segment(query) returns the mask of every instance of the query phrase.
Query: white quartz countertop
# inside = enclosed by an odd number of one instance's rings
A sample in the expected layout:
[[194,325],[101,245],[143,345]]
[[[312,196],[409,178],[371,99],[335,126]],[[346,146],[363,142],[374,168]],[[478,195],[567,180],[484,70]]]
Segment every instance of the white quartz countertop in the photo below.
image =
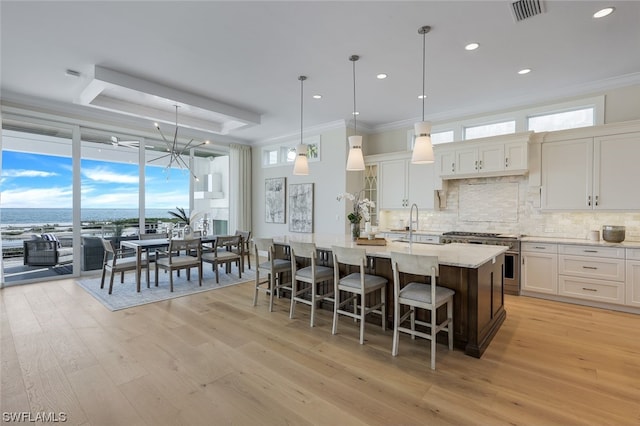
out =
[[526,236],[520,238],[520,242],[527,242],[550,243],[559,244],[582,245],[586,245],[604,247],[631,248],[640,248],[640,241],[624,241],[620,243],[610,243],[603,240],[596,241],[585,239],[581,239],[546,237]]
[[319,249],[330,250],[332,246],[365,248],[367,255],[389,259],[391,252],[399,252],[438,257],[438,262],[442,265],[475,269],[507,251],[507,247],[503,246],[468,244],[455,243],[443,245],[397,242],[387,240],[387,246],[358,245],[348,236],[341,235],[336,236],[313,234],[290,234],[273,238],[275,243],[286,245],[290,242],[314,242]]

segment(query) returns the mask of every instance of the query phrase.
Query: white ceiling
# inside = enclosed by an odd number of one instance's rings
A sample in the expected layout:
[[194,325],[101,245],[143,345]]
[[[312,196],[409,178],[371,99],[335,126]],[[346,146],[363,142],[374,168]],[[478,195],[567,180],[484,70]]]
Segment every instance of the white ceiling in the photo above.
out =
[[[212,140],[259,142],[300,134],[300,76],[305,74],[304,129],[352,119],[353,88],[351,54],[361,55],[356,65],[358,122],[372,131],[403,122],[408,125],[421,116],[422,37],[416,31],[425,24],[433,28],[426,38],[426,118],[435,121],[556,100],[640,82],[640,1],[545,1],[546,13],[515,23],[509,1],[435,1],[405,2],[359,1],[345,2],[197,1],[193,2],[165,1],[45,2],[4,0],[0,3],[1,25],[1,85],[3,101],[48,105],[80,115],[97,113],[95,107],[78,103],[94,80],[96,65],[141,79],[172,91],[178,90],[246,116],[259,116],[259,124],[238,120],[238,115],[229,114],[233,123]],[[596,20],[591,15],[600,8],[612,5],[617,9],[612,16]],[[137,97],[146,107],[158,107],[147,93]],[[152,127],[150,114],[141,113],[137,124]],[[481,47],[472,53],[464,50],[465,44],[476,41]],[[80,78],[65,75],[67,68],[81,72]],[[99,112],[116,123],[121,115]],[[516,74],[522,68],[532,68],[532,73],[523,76]],[[383,81],[375,78],[382,71],[390,76]],[[322,94],[322,100],[311,99],[312,94]],[[163,102],[170,113],[173,102]],[[187,115],[190,106],[179,112]],[[220,116],[212,113],[211,122]]]

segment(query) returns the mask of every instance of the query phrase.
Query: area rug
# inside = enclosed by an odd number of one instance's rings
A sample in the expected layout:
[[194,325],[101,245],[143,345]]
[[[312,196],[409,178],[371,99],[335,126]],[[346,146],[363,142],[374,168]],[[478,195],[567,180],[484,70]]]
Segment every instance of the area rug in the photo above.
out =
[[247,282],[255,279],[255,271],[246,268],[239,279],[237,268],[234,266],[229,274],[225,273],[223,268],[220,269],[220,276],[219,283],[216,283],[215,275],[210,265],[205,264],[203,271],[202,287],[198,286],[197,269],[192,269],[190,282],[186,278],[186,271],[182,270],[179,278],[174,271],[174,291],[170,293],[169,284],[169,275],[161,270],[159,275],[158,288],[154,283],[154,270],[150,271],[150,289],[146,285],[145,271],[141,276],[141,293],[136,292],[135,272],[126,272],[124,282],[120,284],[120,274],[115,275],[112,294],[108,295],[109,275],[105,278],[105,287],[100,289],[101,277],[81,278],[75,282],[111,311],[115,311],[142,305],[185,296]]

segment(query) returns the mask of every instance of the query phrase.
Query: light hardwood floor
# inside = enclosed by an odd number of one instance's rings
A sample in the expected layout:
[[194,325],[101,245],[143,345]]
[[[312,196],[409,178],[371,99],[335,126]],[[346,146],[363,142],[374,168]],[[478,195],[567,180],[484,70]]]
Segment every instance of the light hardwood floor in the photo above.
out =
[[576,424],[611,425],[640,425],[640,316],[522,297],[506,296],[507,319],[482,359],[471,358],[458,351],[449,352],[444,345],[438,345],[436,371],[430,371],[428,342],[401,337],[399,357],[391,357],[391,335],[368,323],[365,346],[358,345],[358,325],[342,318],[337,335],[331,336],[331,312],[320,310],[316,328],[309,329],[309,308],[299,306],[295,320],[288,319],[288,299],[276,300],[274,313],[269,313],[266,299],[262,293],[257,307],[251,307],[253,283],[249,283],[112,313],[105,308],[70,279],[1,289],[1,412],[64,412],[70,425],[248,425],[315,424],[338,425],[378,424],[395,425],[455,424],[466,425],[569,425]]

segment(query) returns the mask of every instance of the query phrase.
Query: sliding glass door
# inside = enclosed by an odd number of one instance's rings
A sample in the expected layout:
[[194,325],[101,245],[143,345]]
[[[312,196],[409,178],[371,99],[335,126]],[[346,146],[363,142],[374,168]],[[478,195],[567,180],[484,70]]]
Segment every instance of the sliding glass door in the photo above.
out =
[[2,264],[0,275],[2,283],[7,284],[54,278],[72,274],[74,257],[73,230],[72,129],[54,126],[48,123],[32,122],[28,123],[15,120],[4,120],[2,135],[2,156],[0,176],[1,187],[0,200],[0,216]]

